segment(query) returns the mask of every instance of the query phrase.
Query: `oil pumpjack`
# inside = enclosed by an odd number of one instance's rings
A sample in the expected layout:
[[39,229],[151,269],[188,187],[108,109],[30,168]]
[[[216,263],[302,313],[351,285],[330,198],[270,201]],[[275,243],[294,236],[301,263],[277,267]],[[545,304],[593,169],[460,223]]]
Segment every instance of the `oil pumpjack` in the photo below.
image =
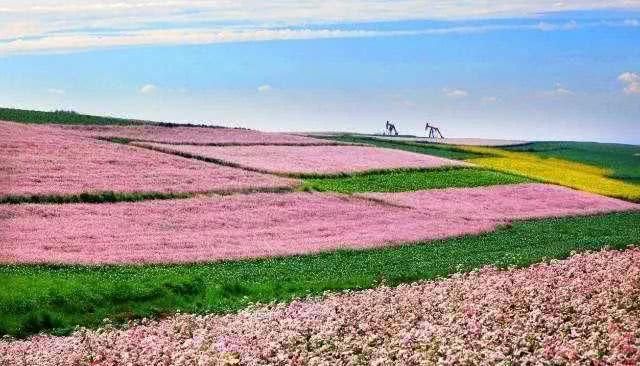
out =
[[387,135],[398,136],[398,132],[394,124],[389,121],[386,121],[385,129],[385,133],[383,134]]
[[428,134],[428,138],[438,138],[443,139],[444,137],[441,132],[439,128],[429,124],[429,122],[427,122],[425,126],[425,130]]

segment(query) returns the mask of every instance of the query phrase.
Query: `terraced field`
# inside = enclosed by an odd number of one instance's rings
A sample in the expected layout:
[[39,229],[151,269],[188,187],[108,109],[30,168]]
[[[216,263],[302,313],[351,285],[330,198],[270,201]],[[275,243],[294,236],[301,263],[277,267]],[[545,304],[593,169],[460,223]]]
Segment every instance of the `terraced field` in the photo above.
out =
[[[437,362],[473,363],[525,362],[631,364],[640,362],[640,276],[638,250],[628,247],[640,243],[640,206],[633,147],[539,143],[509,149],[435,145],[340,136],[337,141],[246,130],[140,123],[132,125],[53,125],[61,115],[20,114],[23,122],[44,122],[38,125],[0,121],[0,335],[0,364],[50,365],[69,364],[194,364],[195,360],[211,364],[339,363],[371,363],[379,359],[409,364]],[[616,166],[616,154],[626,155]],[[49,335],[28,338],[41,331]]]

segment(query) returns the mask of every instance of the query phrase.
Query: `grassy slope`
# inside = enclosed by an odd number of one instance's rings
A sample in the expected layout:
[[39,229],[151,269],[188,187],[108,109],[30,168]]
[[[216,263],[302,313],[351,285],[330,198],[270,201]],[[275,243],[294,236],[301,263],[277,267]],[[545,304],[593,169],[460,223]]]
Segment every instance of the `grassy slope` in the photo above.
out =
[[527,178],[499,172],[469,168],[443,169],[381,172],[368,174],[357,174],[346,177],[336,177],[305,180],[303,188],[320,191],[331,191],[344,193],[367,192],[397,192],[456,187],[473,187],[503,184],[511,184],[532,182]]
[[467,271],[487,265],[508,266],[523,266],[549,258],[565,258],[574,250],[593,250],[608,245],[619,249],[640,241],[640,212],[584,217],[552,219],[517,222],[492,233],[376,250],[330,252],[316,255],[193,265],[84,267],[80,266],[0,266],[0,332],[22,336],[44,330],[57,329],[58,334],[68,331],[76,325],[98,326],[106,316],[117,321],[172,312],[178,309],[189,312],[226,312],[239,309],[253,302],[287,301],[295,297],[321,293],[326,290],[341,290],[373,287],[383,282],[393,285],[423,279],[432,279],[450,274],[458,270]]
[[541,157],[554,157],[596,166],[603,168],[612,170],[610,177],[622,180],[631,183],[640,184],[640,146],[619,144],[611,144],[587,142],[536,142],[531,144],[506,148],[507,150],[529,152]]
[[47,123],[89,125],[139,125],[144,122],[133,120],[110,117],[96,116],[76,113],[69,111],[57,111],[51,112],[28,110],[5,108],[0,108],[0,120],[28,123],[33,123],[40,124]]
[[340,136],[326,138],[331,140],[343,142],[360,143],[368,144],[384,148],[389,148],[425,154],[447,158],[461,160],[480,157],[484,155],[482,154],[467,151],[454,146],[430,144],[396,141],[387,141],[368,137],[353,135],[342,135]]

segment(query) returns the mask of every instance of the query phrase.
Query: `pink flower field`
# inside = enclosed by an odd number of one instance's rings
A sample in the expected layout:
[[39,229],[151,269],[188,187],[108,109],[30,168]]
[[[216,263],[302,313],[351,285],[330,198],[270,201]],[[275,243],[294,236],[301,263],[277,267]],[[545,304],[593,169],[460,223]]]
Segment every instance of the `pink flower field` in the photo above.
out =
[[0,226],[4,227],[1,263],[148,263],[199,262],[216,260],[311,253],[340,248],[366,248],[486,232],[515,219],[592,214],[596,213],[640,209],[639,205],[560,187],[536,184],[482,188],[433,190],[414,193],[380,194],[363,197],[316,193],[254,194],[166,201],[147,201],[134,203],[0,206]]
[[406,168],[431,168],[447,166],[463,166],[468,164],[463,162],[432,156],[391,149],[387,149],[364,146],[254,146],[250,147],[240,146],[219,147],[215,146],[192,146],[184,145],[174,146],[159,144],[140,144],[164,151],[172,151],[219,160],[262,172],[304,174],[328,174],[358,172],[376,170]]
[[159,321],[141,321],[123,330],[107,327],[98,331],[81,330],[68,337],[36,336],[26,341],[0,341],[0,364],[53,366],[66,365],[278,365],[432,365],[556,364],[561,365],[639,365],[640,359],[640,250],[632,248],[622,252],[606,251],[576,255],[567,260],[506,271],[489,268],[439,281],[423,282],[392,288],[385,287],[354,293],[330,294],[323,299],[296,301],[288,305],[263,306],[224,316],[179,315]]
[[140,141],[146,141],[179,144],[244,145],[261,145],[265,144],[286,145],[310,145],[337,144],[333,141],[291,134],[262,132],[248,129],[200,127],[166,127],[150,125],[140,126],[95,126],[85,125],[81,126],[61,125],[52,125],[52,127],[71,133],[87,137],[99,137],[108,138],[117,137]]
[[542,218],[552,216],[570,216],[576,214],[594,214],[610,211],[639,210],[640,205],[558,186],[545,184],[515,184],[513,185],[489,186],[481,188],[467,188],[443,189],[396,193],[366,193],[361,195],[368,198],[379,199],[397,205],[411,207],[431,217],[448,217],[452,215],[472,219],[481,218],[489,220],[505,220]]
[[290,187],[296,185],[297,181],[197,161],[140,148],[69,135],[53,128],[0,121],[0,196],[15,195],[65,195],[104,191],[131,192],[190,192],[235,191],[258,188]]

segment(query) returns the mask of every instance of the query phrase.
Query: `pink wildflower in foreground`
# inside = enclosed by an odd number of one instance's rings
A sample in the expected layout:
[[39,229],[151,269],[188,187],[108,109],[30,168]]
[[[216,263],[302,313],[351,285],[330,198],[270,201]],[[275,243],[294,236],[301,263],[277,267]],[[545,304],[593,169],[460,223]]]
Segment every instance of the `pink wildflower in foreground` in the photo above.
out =
[[193,262],[240,258],[311,253],[339,248],[368,248],[415,241],[435,239],[490,231],[512,219],[535,217],[576,215],[636,209],[640,206],[631,203],[554,186],[529,184],[525,185],[466,189],[452,189],[375,196],[382,199],[408,196],[415,208],[387,204],[364,198],[319,193],[256,194],[168,201],[152,201],[95,205],[88,204],[0,206],[0,225],[3,229],[0,263],[114,263]]
[[68,135],[54,128],[6,122],[0,122],[0,196],[11,195],[61,195],[100,191],[137,192],[187,192],[234,191],[255,188],[287,187],[295,185],[296,181],[188,159],[139,148]]
[[333,141],[313,138],[304,136],[281,133],[262,132],[253,130],[228,128],[194,127],[165,127],[149,125],[141,126],[68,126],[54,125],[53,127],[69,133],[74,133],[82,136],[110,138],[114,137],[127,138],[133,140],[159,142],[177,144],[209,144],[232,145],[279,144],[309,145],[328,144],[337,144]]
[[300,173],[323,174],[404,168],[426,168],[467,165],[462,162],[438,157],[392,149],[387,149],[364,146],[232,146],[225,147],[213,146],[194,146],[182,145],[176,146],[159,144],[141,143],[141,146],[149,146],[168,151],[176,151],[237,164],[241,166],[266,172],[279,173]]
[[505,271],[488,268],[438,281],[423,282],[392,288],[385,287],[359,292],[329,295],[319,300],[296,301],[290,304],[259,307],[224,316],[179,315],[159,321],[143,321],[124,330],[109,328],[96,331],[81,330],[68,337],[37,336],[25,341],[0,341],[0,364],[53,366],[70,365],[206,365],[221,364],[262,365],[431,365],[559,364],[566,365],[640,365],[640,249],[629,249],[623,252],[611,251],[577,255],[568,260]]

